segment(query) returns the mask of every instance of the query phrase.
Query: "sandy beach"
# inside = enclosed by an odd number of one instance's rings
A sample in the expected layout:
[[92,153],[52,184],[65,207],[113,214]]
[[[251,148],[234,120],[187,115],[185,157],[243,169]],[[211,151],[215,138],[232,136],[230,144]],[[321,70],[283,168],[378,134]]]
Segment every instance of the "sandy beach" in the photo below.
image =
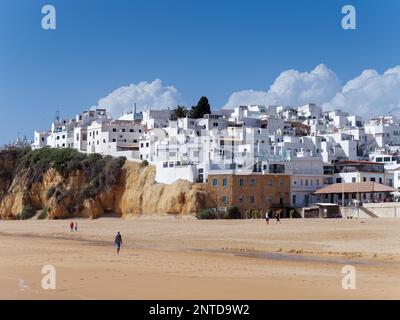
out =
[[[267,226],[264,220],[199,221],[191,217],[150,216],[125,220],[116,218],[104,218],[96,220],[78,220],[79,231],[70,232],[67,220],[41,221],[0,221],[0,299],[400,299],[400,219],[330,220],[305,219],[283,220],[281,225],[273,222]],[[41,269],[45,265],[53,265],[56,270],[56,290],[44,290],[41,285],[42,277]],[[342,267],[350,264],[356,268],[356,290],[346,290],[342,289]],[[116,256],[113,240],[117,230],[122,233],[124,244],[120,255]]]

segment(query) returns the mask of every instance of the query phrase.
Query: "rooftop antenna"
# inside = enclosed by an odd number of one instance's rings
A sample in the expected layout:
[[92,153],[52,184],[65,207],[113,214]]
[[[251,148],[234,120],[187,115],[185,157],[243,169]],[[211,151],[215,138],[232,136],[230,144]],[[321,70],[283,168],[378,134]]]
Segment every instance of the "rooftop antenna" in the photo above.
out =
[[134,103],[133,114],[133,121],[137,120],[136,119],[136,102]]

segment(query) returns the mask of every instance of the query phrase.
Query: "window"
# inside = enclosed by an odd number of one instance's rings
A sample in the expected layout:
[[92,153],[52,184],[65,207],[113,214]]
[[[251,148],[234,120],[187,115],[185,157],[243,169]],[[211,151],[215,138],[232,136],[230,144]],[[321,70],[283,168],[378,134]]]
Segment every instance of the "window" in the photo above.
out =
[[223,178],[222,183],[222,184],[225,188],[228,184],[228,182],[226,178]]
[[[166,162],[163,163],[163,168],[167,168],[168,167],[168,163]],[[142,156],[142,155],[141,154],[141,156]]]
[[305,179],[305,186],[308,186],[309,181],[307,180],[309,179]]
[[125,132],[125,129],[124,128],[120,131]]
[[116,139],[111,140],[114,142],[116,142]]
[[367,178],[365,177],[363,177],[363,182],[366,182],[367,180]]
[[131,134],[133,132],[135,131],[132,129],[130,129]]
[[269,179],[268,183],[269,187],[272,187],[273,186],[273,182],[272,179]]
[[250,198],[250,203],[254,203],[255,201],[255,200],[254,196],[250,196],[249,200]]
[[112,131],[115,132],[116,132],[116,128],[113,128]]
[[250,181],[250,184],[253,186],[255,186],[256,182],[255,184],[255,179],[252,178]]
[[133,139],[133,143],[137,143],[137,139]]
[[213,187],[217,187],[218,185],[218,179],[213,179]]
[[147,141],[146,146],[147,147],[149,147],[149,143]]
[[240,195],[239,200],[240,203],[243,203],[243,195]]
[[373,177],[371,177],[370,180],[371,182],[375,182],[375,178]]
[[295,204],[296,204],[296,195],[293,195],[292,198],[292,203]]
[[382,178],[379,178],[379,183],[382,184]]
[[[240,178],[239,183],[240,186],[243,186],[244,184],[244,179],[242,178]],[[400,180],[400,176],[399,174],[399,178]]]
[[354,177],[352,177],[352,182],[355,183],[356,182],[356,178]]
[[223,203],[227,203],[228,201],[227,196],[223,196],[222,199],[222,201]]

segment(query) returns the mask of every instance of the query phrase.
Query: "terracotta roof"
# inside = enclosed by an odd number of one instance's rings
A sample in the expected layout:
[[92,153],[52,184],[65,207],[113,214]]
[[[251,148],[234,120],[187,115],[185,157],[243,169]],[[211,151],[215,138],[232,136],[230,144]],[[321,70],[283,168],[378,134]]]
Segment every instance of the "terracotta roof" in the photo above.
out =
[[316,191],[314,194],[321,194],[342,193],[362,193],[385,192],[392,192],[397,190],[391,187],[374,182],[360,182],[358,183],[338,183],[327,186]]

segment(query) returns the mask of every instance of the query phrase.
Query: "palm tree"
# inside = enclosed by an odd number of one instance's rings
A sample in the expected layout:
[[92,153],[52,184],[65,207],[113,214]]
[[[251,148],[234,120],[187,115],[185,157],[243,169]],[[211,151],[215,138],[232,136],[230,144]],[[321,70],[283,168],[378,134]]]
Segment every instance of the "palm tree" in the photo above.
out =
[[180,118],[184,118],[186,117],[188,113],[188,109],[184,106],[182,106],[178,105],[176,108],[171,111],[170,120],[171,120],[175,121]]

